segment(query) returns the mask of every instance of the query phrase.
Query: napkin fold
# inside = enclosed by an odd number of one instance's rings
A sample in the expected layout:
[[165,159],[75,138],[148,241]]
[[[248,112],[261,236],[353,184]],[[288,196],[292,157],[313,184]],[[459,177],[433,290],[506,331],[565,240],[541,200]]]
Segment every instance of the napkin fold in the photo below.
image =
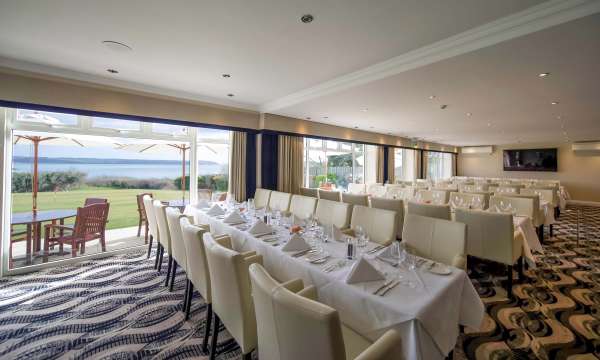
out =
[[225,213],[225,212],[218,204],[214,204],[207,212],[206,214],[210,216],[215,216],[224,215]]
[[194,206],[199,209],[209,208],[210,206],[209,202],[205,199],[200,199],[196,205]]
[[331,231],[331,235],[333,240],[341,242],[344,241],[345,235],[337,226],[333,225],[332,226]]
[[226,216],[223,222],[227,224],[238,224],[243,223],[246,221],[245,220],[240,214],[237,210],[232,212],[227,216]]
[[310,246],[300,234],[294,233],[290,238],[286,244],[282,247],[282,251],[302,251],[307,250],[311,248]]
[[261,220],[257,220],[253,225],[248,231],[249,233],[253,235],[258,236],[271,233],[272,232],[272,228]]
[[365,257],[361,257],[352,267],[349,273],[346,278],[346,283],[349,284],[365,282],[372,281],[384,280],[385,278]]

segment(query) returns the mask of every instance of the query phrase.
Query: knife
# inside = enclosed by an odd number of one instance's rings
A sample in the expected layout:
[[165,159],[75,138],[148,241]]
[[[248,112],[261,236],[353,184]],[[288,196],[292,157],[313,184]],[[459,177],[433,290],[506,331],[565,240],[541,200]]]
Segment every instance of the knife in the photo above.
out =
[[401,281],[397,280],[395,282],[386,287],[383,291],[379,293],[379,296],[383,296],[392,289],[397,286],[400,282]]
[[373,295],[377,294],[377,293],[385,288],[391,284],[395,280],[389,280],[383,283],[385,284],[382,285],[373,292]]

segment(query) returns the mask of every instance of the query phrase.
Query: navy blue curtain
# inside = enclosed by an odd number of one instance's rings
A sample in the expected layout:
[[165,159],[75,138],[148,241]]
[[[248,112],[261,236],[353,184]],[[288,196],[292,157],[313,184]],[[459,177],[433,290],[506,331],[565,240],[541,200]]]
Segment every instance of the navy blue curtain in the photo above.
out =
[[274,190],[277,190],[278,172],[278,134],[262,133],[261,154],[261,184],[262,188]]
[[248,131],[246,142],[246,198],[253,198],[256,188],[256,134]]
[[383,175],[383,183],[387,183],[389,180],[388,166],[389,160],[389,146],[383,146],[384,155],[383,168],[384,166]]

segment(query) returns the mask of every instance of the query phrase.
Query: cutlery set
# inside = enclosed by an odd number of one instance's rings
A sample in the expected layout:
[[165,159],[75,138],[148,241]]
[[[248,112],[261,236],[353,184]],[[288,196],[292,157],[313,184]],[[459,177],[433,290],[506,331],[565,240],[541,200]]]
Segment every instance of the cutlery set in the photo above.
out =
[[374,248],[366,252],[366,254],[373,254],[383,249],[387,248],[387,246],[379,245]]
[[388,292],[399,284],[400,284],[400,280],[388,280],[382,285],[373,292],[373,295],[385,296]]

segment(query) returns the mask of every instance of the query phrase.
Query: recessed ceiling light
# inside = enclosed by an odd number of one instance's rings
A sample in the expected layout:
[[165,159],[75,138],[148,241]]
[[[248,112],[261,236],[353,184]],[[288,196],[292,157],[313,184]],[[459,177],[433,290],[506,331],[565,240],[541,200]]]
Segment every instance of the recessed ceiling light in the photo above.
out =
[[229,78],[232,76],[229,74],[222,74],[222,77],[225,78]]
[[550,74],[549,72],[546,72],[538,74],[538,77],[543,78],[549,76]]
[[304,23],[311,23],[314,19],[313,15],[309,14],[306,14],[301,17],[301,21]]
[[467,112],[466,115],[466,116],[470,116],[468,117],[472,116],[472,113],[471,112]]
[[489,121],[487,124],[488,127],[491,127],[492,125]]
[[226,95],[229,97],[234,97],[234,94],[230,93]]
[[362,112],[366,112],[370,109],[366,108],[362,108],[361,110]]
[[111,50],[119,52],[127,52],[133,50],[131,46],[128,45],[121,42],[109,40],[106,40],[101,43]]
[[358,126],[354,126],[354,129],[358,129]]
[[323,119],[327,119],[330,117],[326,116],[323,116]]
[[560,103],[557,101],[552,101],[551,103],[552,105],[556,105]]
[[120,72],[114,69],[110,68],[106,70],[108,71],[107,72],[111,73],[112,74],[117,74]]
[[431,100],[435,99],[437,97],[434,95],[430,95],[429,98]]
[[311,117],[306,117],[307,120],[311,120]]
[[561,118],[562,120],[562,116],[558,115],[560,116],[555,117],[560,120]]

